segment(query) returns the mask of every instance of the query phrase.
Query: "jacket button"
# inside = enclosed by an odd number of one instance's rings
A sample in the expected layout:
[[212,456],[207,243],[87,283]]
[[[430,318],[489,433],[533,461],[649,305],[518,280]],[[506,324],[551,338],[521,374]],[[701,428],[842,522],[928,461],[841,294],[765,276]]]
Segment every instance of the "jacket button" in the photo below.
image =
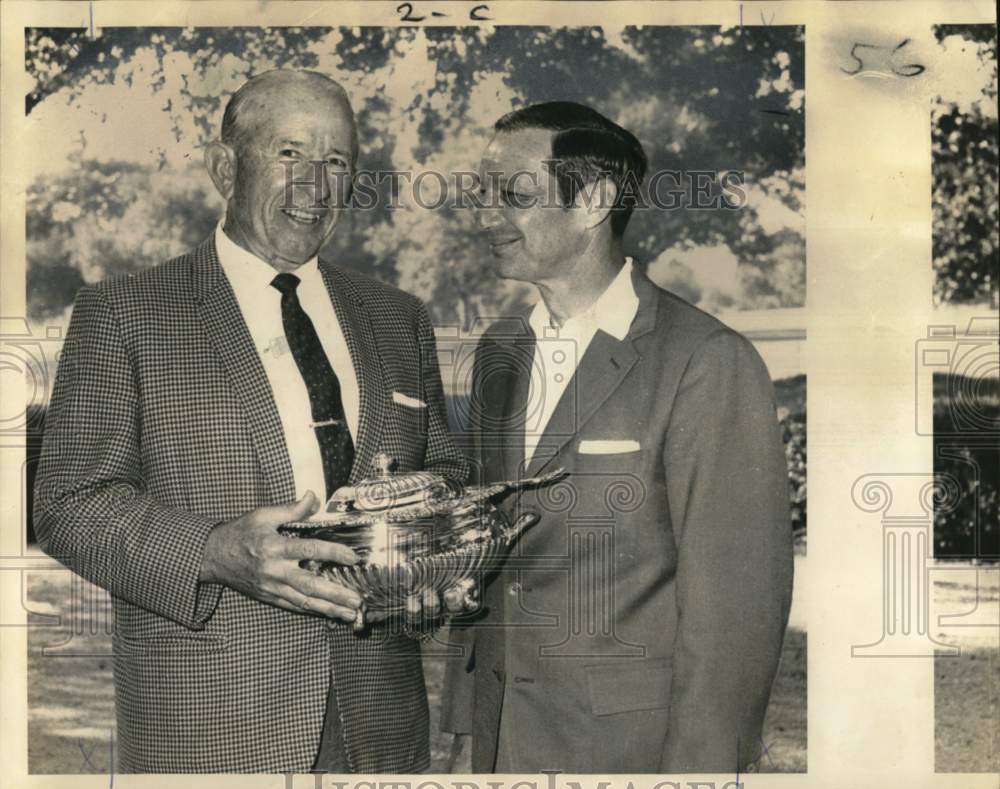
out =
[[503,681],[503,672],[497,668],[492,668],[492,672],[494,676],[497,681]]
[[520,593],[521,589],[521,584],[517,582],[514,582],[509,585],[508,590],[509,595],[516,596]]

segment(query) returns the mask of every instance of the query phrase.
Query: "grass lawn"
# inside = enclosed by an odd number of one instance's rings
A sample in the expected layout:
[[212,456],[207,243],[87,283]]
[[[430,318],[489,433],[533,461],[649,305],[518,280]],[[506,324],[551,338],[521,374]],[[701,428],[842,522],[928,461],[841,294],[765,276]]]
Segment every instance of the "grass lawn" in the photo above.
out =
[[761,772],[807,772],[807,642],[806,633],[800,630],[790,629],[786,634],[779,671],[776,678],[764,724],[763,741],[766,750],[760,764]]
[[1000,650],[988,647],[963,647],[958,657],[939,656],[935,657],[935,698],[936,702],[935,751],[935,772],[979,772],[1000,773]]
[[[110,766],[114,710],[111,648],[108,630],[111,614],[107,595],[77,579],[68,571],[27,573],[27,607],[45,616],[29,615],[28,646],[28,773],[107,773]],[[58,615],[62,620],[56,627],[49,617]],[[76,596],[70,592],[74,583],[77,589]],[[71,604],[74,595],[81,603]]]
[[1000,635],[1000,569],[995,565],[979,565],[962,562],[937,561],[934,566],[935,613],[971,617],[971,622],[959,618],[949,630],[946,622],[939,625],[935,635],[940,641],[960,646],[960,655],[953,657],[940,653],[934,659],[935,705],[935,772],[1000,773],[1000,651],[997,646]]
[[[114,725],[113,684],[106,596],[79,582],[86,604],[70,607],[72,576],[68,571],[29,573],[27,595],[29,608],[42,616],[34,615],[28,638],[29,773],[39,774],[107,773],[112,756],[111,733]],[[801,630],[790,630],[785,640],[782,661],[765,724],[764,741],[767,751],[760,766],[763,772],[797,772],[806,770],[806,636]],[[432,772],[446,771],[452,735],[440,734],[438,721],[445,661],[428,658],[425,667],[432,719]],[[68,625],[56,627],[49,616],[69,617],[75,632],[70,640]],[[458,773],[469,771],[469,753],[466,747],[456,765]]]

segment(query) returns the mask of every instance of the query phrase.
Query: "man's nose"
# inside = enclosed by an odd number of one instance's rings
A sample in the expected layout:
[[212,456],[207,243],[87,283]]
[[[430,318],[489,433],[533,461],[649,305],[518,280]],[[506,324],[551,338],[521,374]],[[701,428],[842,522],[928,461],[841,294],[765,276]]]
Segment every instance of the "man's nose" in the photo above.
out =
[[[291,178],[288,180],[289,170],[285,174],[285,198],[290,205],[302,208],[314,208],[328,205],[331,194],[330,176],[325,162],[319,161],[306,161],[297,163],[290,171]],[[300,203],[303,199],[307,200],[305,206]]]
[[316,192],[315,199],[317,203],[324,206],[328,205],[332,192],[331,178],[334,177],[330,172],[325,162],[320,162],[315,165],[317,167],[316,182]]
[[327,163],[321,160],[314,160],[301,163],[296,169],[294,183],[297,189],[299,198],[306,197],[309,202],[308,206],[300,206],[315,208],[328,205],[332,193],[331,176]]
[[498,225],[502,220],[498,210],[493,207],[478,205],[475,210],[477,226],[482,230],[488,230]]

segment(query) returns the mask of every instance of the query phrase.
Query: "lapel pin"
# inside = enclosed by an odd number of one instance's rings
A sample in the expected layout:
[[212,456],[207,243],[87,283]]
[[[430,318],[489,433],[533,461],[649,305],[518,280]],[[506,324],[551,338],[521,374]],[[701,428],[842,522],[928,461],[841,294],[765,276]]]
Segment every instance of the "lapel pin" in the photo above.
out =
[[284,354],[289,352],[289,346],[286,337],[282,336],[276,336],[264,348],[265,353],[268,353],[275,357],[279,357]]

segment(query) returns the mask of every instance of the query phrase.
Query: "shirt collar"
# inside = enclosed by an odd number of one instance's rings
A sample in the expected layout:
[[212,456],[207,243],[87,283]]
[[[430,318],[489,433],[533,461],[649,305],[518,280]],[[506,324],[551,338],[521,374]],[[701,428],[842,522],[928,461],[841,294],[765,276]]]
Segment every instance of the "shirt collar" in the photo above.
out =
[[[227,277],[234,286],[258,289],[269,287],[273,279],[279,272],[262,259],[241,247],[229,238],[223,230],[223,221],[216,227],[215,238],[216,251],[221,265]],[[292,272],[302,281],[312,280],[319,275],[318,261],[316,255]]]
[[[620,341],[624,340],[638,311],[639,302],[632,279],[633,261],[631,257],[627,257],[624,265],[606,289],[587,310],[567,320],[560,329],[560,334],[580,334],[587,330],[601,330]],[[536,337],[542,337],[547,330],[551,332],[552,322],[551,315],[543,299],[539,299],[528,318]]]

